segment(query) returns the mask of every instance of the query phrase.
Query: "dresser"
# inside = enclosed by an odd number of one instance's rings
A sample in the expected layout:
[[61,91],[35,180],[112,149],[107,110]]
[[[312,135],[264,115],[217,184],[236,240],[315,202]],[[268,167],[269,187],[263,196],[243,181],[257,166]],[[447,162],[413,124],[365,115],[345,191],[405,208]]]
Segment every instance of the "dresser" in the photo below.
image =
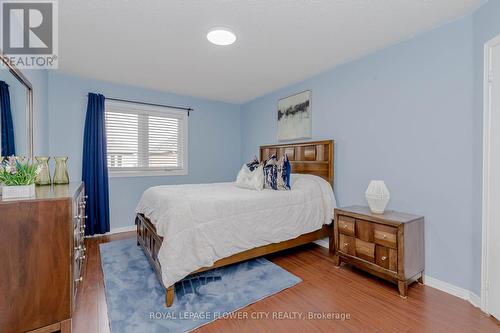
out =
[[360,206],[351,206],[339,209],[335,209],[334,230],[335,253],[334,258],[338,267],[342,262],[348,263],[377,276],[392,282],[397,283],[400,295],[406,298],[408,285],[417,280],[422,283],[425,263],[424,244],[424,217],[392,211],[388,211],[383,214],[373,214],[368,207]]
[[81,282],[85,259],[84,235],[85,221],[85,192],[83,183],[76,182],[67,185],[45,186],[36,187],[36,197],[22,200],[10,200],[0,199],[0,332],[27,332],[35,330],[39,332],[70,332],[72,315]]

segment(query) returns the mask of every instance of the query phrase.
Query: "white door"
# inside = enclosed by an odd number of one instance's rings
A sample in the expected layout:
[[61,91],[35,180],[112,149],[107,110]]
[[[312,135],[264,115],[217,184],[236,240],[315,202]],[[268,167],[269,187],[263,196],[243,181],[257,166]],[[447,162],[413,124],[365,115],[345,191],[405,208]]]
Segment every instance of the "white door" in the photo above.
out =
[[489,87],[490,119],[490,145],[489,149],[490,157],[490,168],[489,166],[490,184],[489,207],[490,215],[488,220],[487,235],[488,239],[487,246],[488,255],[487,272],[487,284],[486,288],[487,298],[487,311],[498,319],[500,319],[500,39],[498,43],[494,43],[490,49],[490,71],[488,74]]

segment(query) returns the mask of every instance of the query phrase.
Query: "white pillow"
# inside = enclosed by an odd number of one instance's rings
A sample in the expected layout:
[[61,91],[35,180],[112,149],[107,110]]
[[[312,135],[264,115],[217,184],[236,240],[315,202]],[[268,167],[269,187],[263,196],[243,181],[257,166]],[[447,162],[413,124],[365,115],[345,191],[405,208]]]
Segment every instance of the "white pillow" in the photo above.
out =
[[262,190],[264,185],[264,179],[263,164],[260,165],[252,171],[248,168],[246,164],[244,164],[239,172],[237,176],[236,182],[236,186],[241,188],[245,188],[255,190]]

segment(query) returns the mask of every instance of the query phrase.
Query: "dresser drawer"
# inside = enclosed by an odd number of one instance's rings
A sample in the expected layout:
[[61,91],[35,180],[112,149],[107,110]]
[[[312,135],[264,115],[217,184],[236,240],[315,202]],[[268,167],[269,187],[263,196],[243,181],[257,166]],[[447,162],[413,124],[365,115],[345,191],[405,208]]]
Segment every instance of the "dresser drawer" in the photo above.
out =
[[375,262],[375,244],[361,240],[357,238],[355,239],[356,257],[372,262]]
[[342,235],[344,234],[339,234],[339,251],[353,256],[356,254],[356,245],[355,238],[350,236]]
[[398,230],[397,228],[379,224],[374,224],[374,243],[391,248],[397,249],[397,234]]
[[340,215],[342,216],[339,216],[338,227],[339,232],[343,234],[351,236],[355,236],[355,219],[350,217],[344,216]]
[[376,261],[375,261],[378,266],[388,269],[392,271],[397,272],[397,250],[390,248],[378,245],[377,245],[375,250],[376,254]]

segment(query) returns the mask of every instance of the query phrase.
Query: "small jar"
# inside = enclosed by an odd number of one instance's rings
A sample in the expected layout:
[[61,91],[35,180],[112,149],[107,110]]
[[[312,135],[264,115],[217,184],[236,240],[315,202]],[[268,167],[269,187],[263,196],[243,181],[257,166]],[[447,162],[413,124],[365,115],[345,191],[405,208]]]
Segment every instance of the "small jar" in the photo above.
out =
[[56,163],[54,175],[53,180],[53,184],[57,185],[62,184],[67,184],[69,183],[69,179],[67,167],[67,163],[68,157],[62,156],[64,157],[54,157],[54,159]]
[[37,163],[40,170],[39,174],[36,176],[35,183],[38,185],[50,185],[51,183],[51,178],[49,164],[50,157],[42,156],[36,156],[35,159]]

